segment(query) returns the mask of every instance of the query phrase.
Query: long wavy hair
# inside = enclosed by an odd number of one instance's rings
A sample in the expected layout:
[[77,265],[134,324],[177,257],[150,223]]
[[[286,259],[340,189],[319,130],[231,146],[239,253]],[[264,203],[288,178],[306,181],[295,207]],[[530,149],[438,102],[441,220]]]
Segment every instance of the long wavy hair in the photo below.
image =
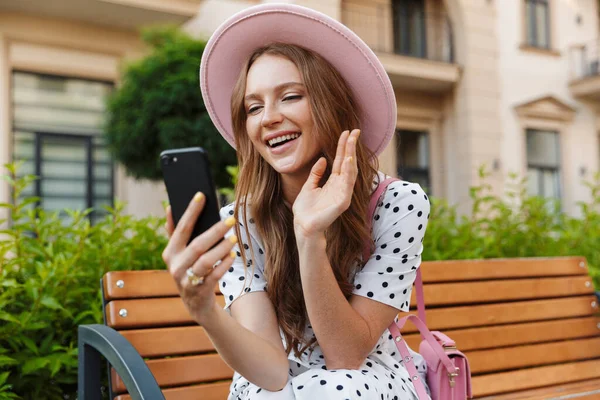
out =
[[[293,350],[297,358],[308,349],[312,351],[317,341],[316,337],[305,337],[305,330],[308,319],[300,276],[299,260],[293,226],[293,212],[284,202],[280,175],[263,159],[250,140],[246,130],[246,112],[244,102],[247,75],[250,68],[259,57],[266,54],[288,58],[298,68],[306,88],[313,119],[315,132],[328,165],[324,179],[330,175],[340,135],[345,130],[360,128],[360,110],[349,87],[343,78],[333,66],[318,54],[296,45],[275,43],[256,50],[249,58],[242,69],[231,98],[232,120],[240,172],[235,191],[235,217],[243,224],[235,226],[239,238],[243,228],[249,238],[247,210],[265,247],[258,250],[251,247],[251,243],[240,248],[246,268],[246,284],[253,276],[253,266],[251,261],[256,251],[264,252],[265,260],[264,269],[268,295],[274,306],[278,320],[286,342],[287,355]],[[352,293],[354,274],[362,267],[361,256],[365,241],[370,238],[367,220],[368,205],[372,191],[373,180],[377,177],[377,156],[358,140],[357,149],[358,175],[349,208],[326,230],[326,253],[338,284],[347,300]]]

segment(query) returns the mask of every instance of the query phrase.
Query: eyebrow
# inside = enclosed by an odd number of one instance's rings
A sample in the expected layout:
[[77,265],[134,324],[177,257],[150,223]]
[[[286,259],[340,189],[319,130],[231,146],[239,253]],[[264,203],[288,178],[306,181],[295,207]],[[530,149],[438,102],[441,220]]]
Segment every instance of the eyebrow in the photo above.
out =
[[[288,87],[295,86],[304,86],[304,84],[299,82],[288,82],[277,85],[274,89],[277,93],[278,92],[288,88]],[[254,93],[246,96],[245,96],[244,100],[246,101],[259,98],[259,95]]]

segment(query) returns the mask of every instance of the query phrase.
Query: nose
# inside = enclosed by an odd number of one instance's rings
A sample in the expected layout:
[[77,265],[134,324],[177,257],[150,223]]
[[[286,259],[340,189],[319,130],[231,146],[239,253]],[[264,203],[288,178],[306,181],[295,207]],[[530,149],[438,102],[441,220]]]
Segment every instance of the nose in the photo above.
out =
[[267,127],[272,126],[281,122],[282,122],[283,118],[282,114],[276,105],[265,105],[264,107],[263,114],[261,122],[263,127]]

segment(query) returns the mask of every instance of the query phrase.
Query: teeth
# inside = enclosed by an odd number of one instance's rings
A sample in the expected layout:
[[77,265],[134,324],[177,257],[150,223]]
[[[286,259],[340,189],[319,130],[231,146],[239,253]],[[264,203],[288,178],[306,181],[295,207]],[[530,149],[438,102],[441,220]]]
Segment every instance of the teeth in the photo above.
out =
[[295,139],[301,135],[297,134],[291,134],[289,135],[285,135],[272,139],[268,141],[269,145],[272,146],[278,143],[289,140]]

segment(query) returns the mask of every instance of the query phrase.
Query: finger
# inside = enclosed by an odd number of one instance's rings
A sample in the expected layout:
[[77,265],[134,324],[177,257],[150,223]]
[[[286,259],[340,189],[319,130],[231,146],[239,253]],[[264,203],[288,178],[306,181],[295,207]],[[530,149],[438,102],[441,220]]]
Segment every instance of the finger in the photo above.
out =
[[233,248],[238,241],[236,235],[232,235],[212,249],[203,254],[192,266],[192,271],[198,276],[206,276],[211,273],[215,264],[227,256],[236,256],[235,252],[231,253]]
[[348,139],[346,144],[344,157],[344,161],[342,165],[342,169],[341,173],[347,176],[351,176],[354,171],[357,170],[356,165],[357,165],[356,154],[356,150],[358,138],[360,134],[360,130],[356,129],[353,130]]
[[340,174],[344,157],[346,142],[350,133],[347,129],[341,135],[338,141],[338,145],[337,147],[336,154],[332,168],[332,174]]
[[198,285],[193,285],[190,281],[186,274],[179,278],[180,285],[183,291],[189,293],[194,291],[198,292],[199,289],[208,288],[209,291],[213,291],[215,286],[219,280],[231,266],[235,258],[235,252],[231,252],[220,260],[220,263],[206,275],[204,277],[203,283]]
[[185,247],[188,242],[198,217],[204,207],[206,199],[204,195],[199,191],[190,202],[186,210],[175,227],[170,240],[167,246],[167,251],[169,252],[175,249],[180,249]]
[[314,164],[312,168],[309,176],[304,186],[309,188],[313,189],[317,188],[324,174],[326,169],[327,163],[326,159],[324,157],[320,157],[318,161]]
[[232,215],[223,221],[217,222],[213,226],[191,241],[187,247],[182,253],[179,265],[182,265],[173,273],[177,276],[184,274],[186,269],[195,263],[197,259],[212,248],[219,240],[223,239],[224,235],[235,225],[236,220]]
[[172,214],[171,206],[169,204],[166,209],[166,221],[165,228],[167,232],[169,239],[172,235],[174,230],[174,224]]
[[210,287],[214,287],[217,283],[228,270],[234,262],[236,256],[235,252],[231,252],[230,254],[224,257],[221,261],[212,271],[205,279],[204,284]]

